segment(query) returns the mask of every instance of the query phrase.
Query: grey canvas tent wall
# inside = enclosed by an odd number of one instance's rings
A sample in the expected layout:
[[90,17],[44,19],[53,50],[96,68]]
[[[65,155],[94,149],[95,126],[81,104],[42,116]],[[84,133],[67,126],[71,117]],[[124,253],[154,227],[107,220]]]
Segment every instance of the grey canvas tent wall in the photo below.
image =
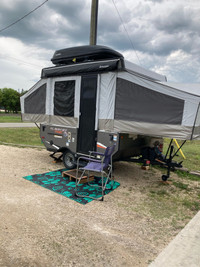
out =
[[[105,47],[97,46],[98,52],[101,56],[87,60],[87,51],[90,51],[90,46],[86,46],[79,55],[79,60],[76,61],[76,55],[71,55],[71,59],[60,63],[56,62],[57,66],[46,68],[42,70],[41,80],[30,89],[25,95],[21,97],[21,103],[22,119],[25,121],[31,121],[45,124],[79,128],[80,122],[81,90],[84,79],[90,74],[96,77],[94,81],[96,87],[95,96],[95,106],[94,113],[96,131],[131,133],[152,136],[166,137],[182,139],[200,139],[200,85],[196,85],[168,84],[165,77],[156,73],[144,69],[136,65],[125,60],[122,55],[116,52],[109,56],[109,48],[107,48],[106,58],[102,58]],[[91,96],[87,91],[85,96],[88,100]]]

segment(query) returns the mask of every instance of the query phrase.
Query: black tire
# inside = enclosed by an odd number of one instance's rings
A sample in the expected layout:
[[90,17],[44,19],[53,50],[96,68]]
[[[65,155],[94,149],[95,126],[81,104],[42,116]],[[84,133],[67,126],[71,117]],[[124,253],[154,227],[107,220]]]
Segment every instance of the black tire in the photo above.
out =
[[166,175],[162,175],[162,180],[164,181],[168,181],[166,180],[170,177]]
[[71,151],[67,150],[63,153],[63,161],[64,165],[67,169],[71,169],[75,168],[76,164],[75,161],[75,157],[73,153]]

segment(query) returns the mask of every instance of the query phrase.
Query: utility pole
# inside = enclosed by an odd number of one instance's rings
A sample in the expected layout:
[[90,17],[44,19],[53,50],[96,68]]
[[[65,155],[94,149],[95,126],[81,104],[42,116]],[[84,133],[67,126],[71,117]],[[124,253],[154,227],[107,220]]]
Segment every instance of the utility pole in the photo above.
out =
[[97,39],[97,30],[98,14],[98,0],[92,0],[91,10],[91,14],[90,31],[90,45],[96,45]]

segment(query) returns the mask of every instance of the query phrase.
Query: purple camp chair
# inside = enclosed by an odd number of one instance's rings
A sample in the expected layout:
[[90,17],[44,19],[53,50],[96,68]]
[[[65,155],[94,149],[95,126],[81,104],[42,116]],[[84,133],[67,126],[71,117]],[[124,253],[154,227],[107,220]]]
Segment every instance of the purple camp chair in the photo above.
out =
[[[89,157],[88,155],[80,156],[78,159],[77,163],[76,182],[75,195],[79,197],[85,197],[103,201],[107,183],[108,183],[109,177],[112,181],[112,186],[114,182],[112,175],[112,156],[114,152],[115,148],[115,143],[113,146],[107,147],[104,154],[102,153],[92,151],[88,152],[90,153]],[[101,188],[101,192],[102,192],[100,197],[95,197],[89,196],[77,190],[78,186],[81,181],[81,180],[86,173],[87,173],[87,181],[90,186],[98,187]],[[101,185],[96,185],[89,183],[90,172],[94,173],[98,173],[101,174]],[[82,167],[80,167],[80,161],[84,161],[87,162],[86,166]],[[82,173],[80,177],[78,177],[79,172],[81,169]]]

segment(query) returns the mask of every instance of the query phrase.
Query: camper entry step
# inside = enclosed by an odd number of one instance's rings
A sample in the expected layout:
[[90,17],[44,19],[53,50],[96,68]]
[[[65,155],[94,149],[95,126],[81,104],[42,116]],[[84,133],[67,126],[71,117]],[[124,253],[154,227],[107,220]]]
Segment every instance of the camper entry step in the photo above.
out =
[[[62,172],[62,176],[65,177],[69,177],[70,181],[75,181],[76,179],[76,172],[77,170],[75,169],[71,169],[73,170],[64,171]],[[94,180],[94,176],[90,175],[88,180],[87,175],[84,176],[83,176],[80,182],[80,184],[83,183],[87,183],[87,181],[92,181]],[[81,178],[80,177],[82,173],[83,172],[79,171],[78,172],[79,177],[77,178]]]

